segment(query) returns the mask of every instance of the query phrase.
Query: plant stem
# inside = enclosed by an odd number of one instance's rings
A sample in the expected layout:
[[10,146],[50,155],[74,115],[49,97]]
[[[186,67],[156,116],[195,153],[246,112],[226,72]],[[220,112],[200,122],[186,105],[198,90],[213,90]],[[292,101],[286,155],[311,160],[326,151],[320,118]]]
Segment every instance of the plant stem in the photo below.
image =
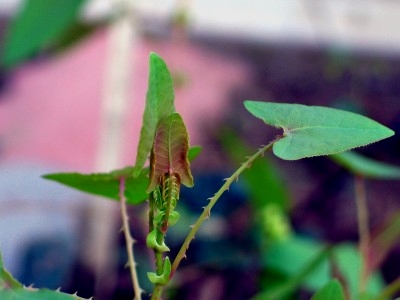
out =
[[230,185],[235,181],[244,170],[250,167],[254,160],[263,155],[265,151],[269,150],[275,142],[281,138],[281,135],[266,145],[261,148],[253,155],[246,160],[229,178],[225,179],[225,182],[219,190],[215,193],[213,197],[209,198],[209,203],[204,209],[202,213],[197,220],[191,227],[191,229],[172,264],[171,277],[173,276],[182,259],[186,256],[186,252],[188,248],[190,243],[194,238],[200,227],[205,220],[209,218],[210,214],[212,208],[224,192],[229,189]]
[[165,285],[162,285],[156,284],[152,294],[151,300],[160,300],[161,298],[164,286]]
[[355,200],[356,204],[357,216],[359,239],[359,249],[362,257],[361,266],[359,286],[359,291],[361,295],[365,290],[368,277],[367,265],[368,263],[368,251],[370,239],[369,228],[368,224],[369,222],[368,209],[366,201],[365,182],[364,178],[360,176],[355,176]]
[[[149,233],[153,231],[155,227],[154,224],[154,212],[156,208],[155,199],[154,193],[153,192],[149,194]],[[158,249],[153,249],[155,257],[156,275],[162,275],[164,271],[164,264],[163,253],[157,250]],[[151,300],[157,300],[161,299],[162,294],[164,285],[159,284],[155,284],[153,291],[151,295]],[[156,238],[158,245],[164,244],[164,240],[165,236],[161,231],[157,230],[157,234]]]
[[129,227],[129,219],[126,206],[126,198],[124,193],[125,189],[125,178],[121,176],[120,181],[120,188],[119,193],[121,208],[122,219],[123,225],[123,230],[125,238],[128,257],[128,263],[130,270],[133,287],[134,292],[135,296],[134,300],[142,300],[141,295],[143,291],[140,287],[137,274],[136,265],[135,261],[134,256],[133,246],[135,242],[131,235]]
[[380,294],[374,299],[377,300],[384,300],[392,298],[394,294],[400,290],[400,277],[399,277],[384,288]]
[[[154,211],[156,208],[155,202],[154,195],[155,194],[151,193],[149,195],[149,233],[153,231],[155,227],[154,226]],[[157,251],[157,249],[153,249],[154,251],[155,258],[156,274],[160,276],[163,272],[163,257],[162,252]],[[159,245],[163,244],[164,240],[164,236],[158,229],[156,238],[157,242]]]

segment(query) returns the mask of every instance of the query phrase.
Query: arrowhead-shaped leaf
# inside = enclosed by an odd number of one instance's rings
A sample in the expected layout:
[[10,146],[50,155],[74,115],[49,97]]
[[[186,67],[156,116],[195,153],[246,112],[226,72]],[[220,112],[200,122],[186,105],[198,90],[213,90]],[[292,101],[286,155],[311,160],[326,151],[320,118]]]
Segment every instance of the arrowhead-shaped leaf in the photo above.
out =
[[139,142],[138,146],[135,166],[133,172],[134,176],[138,176],[146,161],[153,145],[153,141],[157,126],[160,121],[175,112],[173,82],[169,71],[165,63],[161,57],[154,53],[151,52],[149,62],[149,77],[145,108]]
[[369,144],[392,136],[394,132],[388,128],[369,118],[353,113],[326,107],[314,106],[308,106],[297,104],[275,103],[252,101],[245,101],[244,105],[248,111],[268,124],[283,129],[283,138],[274,143],[273,147],[273,151],[276,156],[286,160],[295,160],[308,157],[333,154]]
[[76,20],[78,15],[79,9],[85,1],[81,0],[26,0],[24,4],[23,8],[10,25],[8,29],[1,58],[1,62],[4,66],[9,67],[27,58],[38,51],[42,48],[50,43],[69,28]]
[[400,167],[398,167],[383,163],[363,156],[354,152],[350,151],[345,152],[336,154],[330,156],[333,160],[354,174],[359,175],[364,177],[380,179],[400,179]]
[[[148,197],[146,190],[149,184],[149,180],[148,176],[149,172],[149,168],[146,168],[141,171],[139,176],[133,177],[132,173],[133,167],[129,166],[124,168],[107,173],[93,173],[89,174],[73,173],[57,173],[44,175],[43,178],[55,181],[81,191],[119,201],[120,178],[125,177],[125,194],[128,204],[132,205],[139,204],[146,200]],[[202,148],[197,146],[190,149],[188,153],[188,157],[190,161],[194,160],[199,154]]]
[[147,190],[149,192],[153,191],[159,184],[159,180],[164,173],[178,173],[180,177],[181,183],[189,187],[193,186],[193,178],[191,174],[189,162],[187,156],[189,145],[189,139],[186,127],[181,116],[177,113],[174,113],[167,118],[161,121],[158,125],[154,140],[153,151],[153,158],[151,168],[151,173],[150,184]]
[[314,295],[311,299],[312,300],[345,300],[344,292],[342,287],[338,280],[334,279],[330,281],[315,294]]

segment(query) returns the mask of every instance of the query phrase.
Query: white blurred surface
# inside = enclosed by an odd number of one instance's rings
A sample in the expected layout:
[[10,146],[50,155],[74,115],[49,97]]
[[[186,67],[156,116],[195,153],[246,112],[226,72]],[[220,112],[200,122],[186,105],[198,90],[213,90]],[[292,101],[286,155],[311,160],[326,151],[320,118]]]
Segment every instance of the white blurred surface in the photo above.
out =
[[[400,52],[400,35],[396,32],[400,25],[400,1],[350,0],[218,0],[135,0],[131,2],[135,7],[139,16],[158,24],[166,24],[162,22],[170,20],[176,8],[184,3],[188,10],[190,17],[190,33],[262,43],[298,43],[310,45],[331,45],[359,50]],[[89,19],[105,18],[111,14],[115,8],[109,0],[89,0],[84,8],[84,16]],[[8,14],[16,9],[21,0],[0,0],[0,14]]]
[[75,246],[78,236],[81,214],[86,204],[85,196],[80,193],[64,186],[41,178],[41,175],[55,171],[40,164],[28,163],[1,163],[0,169],[0,246],[5,266],[14,274],[21,268],[21,256],[28,244],[42,238],[63,238],[74,241]]

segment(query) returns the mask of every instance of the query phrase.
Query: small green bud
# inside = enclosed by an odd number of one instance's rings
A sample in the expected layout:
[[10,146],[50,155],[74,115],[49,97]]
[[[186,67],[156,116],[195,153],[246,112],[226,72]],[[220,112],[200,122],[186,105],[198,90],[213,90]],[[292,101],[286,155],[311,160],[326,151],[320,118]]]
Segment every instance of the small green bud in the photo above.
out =
[[171,268],[171,264],[169,258],[170,257],[166,257],[164,261],[163,268],[163,273],[160,275],[158,275],[154,272],[148,272],[147,274],[150,281],[154,284],[166,285],[169,281],[170,280]]
[[173,211],[171,212],[170,213],[169,219],[168,221],[168,225],[171,226],[175,225],[178,221],[180,217],[180,215],[177,211]]
[[170,251],[170,250],[163,241],[161,245],[157,242],[157,238],[158,230],[156,229],[152,230],[147,236],[146,240],[146,244],[148,248],[154,249],[158,252],[165,252]]

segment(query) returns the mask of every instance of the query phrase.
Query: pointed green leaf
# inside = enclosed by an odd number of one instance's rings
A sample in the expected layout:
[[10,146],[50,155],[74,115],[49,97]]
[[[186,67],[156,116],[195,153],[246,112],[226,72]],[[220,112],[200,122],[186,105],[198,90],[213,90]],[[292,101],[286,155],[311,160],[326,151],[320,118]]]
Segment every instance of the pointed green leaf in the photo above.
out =
[[86,299],[76,296],[78,295],[74,295],[63,293],[58,291],[54,291],[46,289],[24,289],[20,289],[12,290],[0,290],[0,299],[3,300],[84,300]]
[[125,177],[125,194],[127,201],[127,203],[132,205],[141,203],[147,199],[146,187],[148,186],[148,169],[143,169],[138,177],[134,178],[132,176],[132,167],[126,167],[126,168],[107,173],[94,173],[90,174],[70,173],[59,173],[44,175],[43,178],[53,180],[73,188],[89,193],[105,197],[119,201],[119,177]]
[[154,137],[158,123],[163,119],[168,117],[175,112],[173,83],[171,75],[165,63],[161,57],[154,53],[151,53],[149,63],[150,68],[145,108],[139,142],[138,146],[135,166],[133,172],[134,176],[138,176],[148,157],[152,147]]
[[273,151],[276,156],[286,160],[295,160],[308,157],[333,154],[369,144],[392,136],[394,132],[388,128],[369,118],[353,113],[326,107],[314,106],[308,106],[297,104],[275,103],[252,101],[245,101],[244,105],[248,111],[268,124],[283,129],[283,138],[274,143],[273,147]]
[[179,174],[181,183],[189,187],[193,186],[193,178],[191,174],[189,162],[187,156],[189,146],[189,142],[187,130],[182,118],[178,113],[174,113],[167,118],[161,121],[158,125],[154,140],[153,151],[153,158],[151,168],[151,173],[150,184],[147,190],[149,192],[153,191],[159,184],[159,180],[163,174],[167,173],[171,174],[175,173]]
[[330,281],[316,293],[314,295],[311,299],[312,300],[343,300],[347,299],[345,297],[343,288],[340,283],[337,279],[334,279]]
[[190,162],[191,162],[197,158],[200,154],[202,150],[202,147],[200,146],[191,146],[188,152],[188,158]]
[[[119,201],[120,176],[125,178],[125,195],[127,199],[127,203],[131,205],[139,204],[146,200],[148,197],[146,190],[149,184],[149,180],[148,176],[149,172],[149,168],[143,169],[138,177],[133,177],[132,173],[133,167],[129,166],[124,168],[112,171],[108,173],[98,173],[84,174],[73,172],[75,173],[55,173],[42,176],[43,178],[55,181],[81,191]],[[195,159],[201,151],[201,147],[197,146],[190,149],[188,153],[189,160],[191,161]]]
[[359,175],[364,177],[380,179],[400,179],[400,167],[398,167],[383,163],[363,156],[352,151],[349,151],[341,153],[335,154],[330,156],[333,160],[354,174]]
[[146,243],[147,247],[151,249],[155,249],[158,252],[166,252],[170,251],[169,247],[168,247],[163,240],[161,243],[157,240],[158,232],[159,232],[158,229],[154,229],[147,235],[146,239]]
[[76,21],[80,7],[86,1],[82,0],[27,0],[19,13],[11,23],[7,31],[1,58],[1,64],[7,67],[9,67],[27,58],[52,42],[61,34],[67,31],[69,27]]
[[7,271],[3,265],[3,263],[1,253],[0,254],[0,290],[5,289],[11,288],[13,289],[17,288],[21,288],[23,287],[21,283],[20,283]]
[[20,283],[4,268],[0,252],[0,299],[3,300],[84,300],[84,299],[75,295],[66,294],[58,291],[53,291],[45,289],[28,288],[24,288],[22,284]]

